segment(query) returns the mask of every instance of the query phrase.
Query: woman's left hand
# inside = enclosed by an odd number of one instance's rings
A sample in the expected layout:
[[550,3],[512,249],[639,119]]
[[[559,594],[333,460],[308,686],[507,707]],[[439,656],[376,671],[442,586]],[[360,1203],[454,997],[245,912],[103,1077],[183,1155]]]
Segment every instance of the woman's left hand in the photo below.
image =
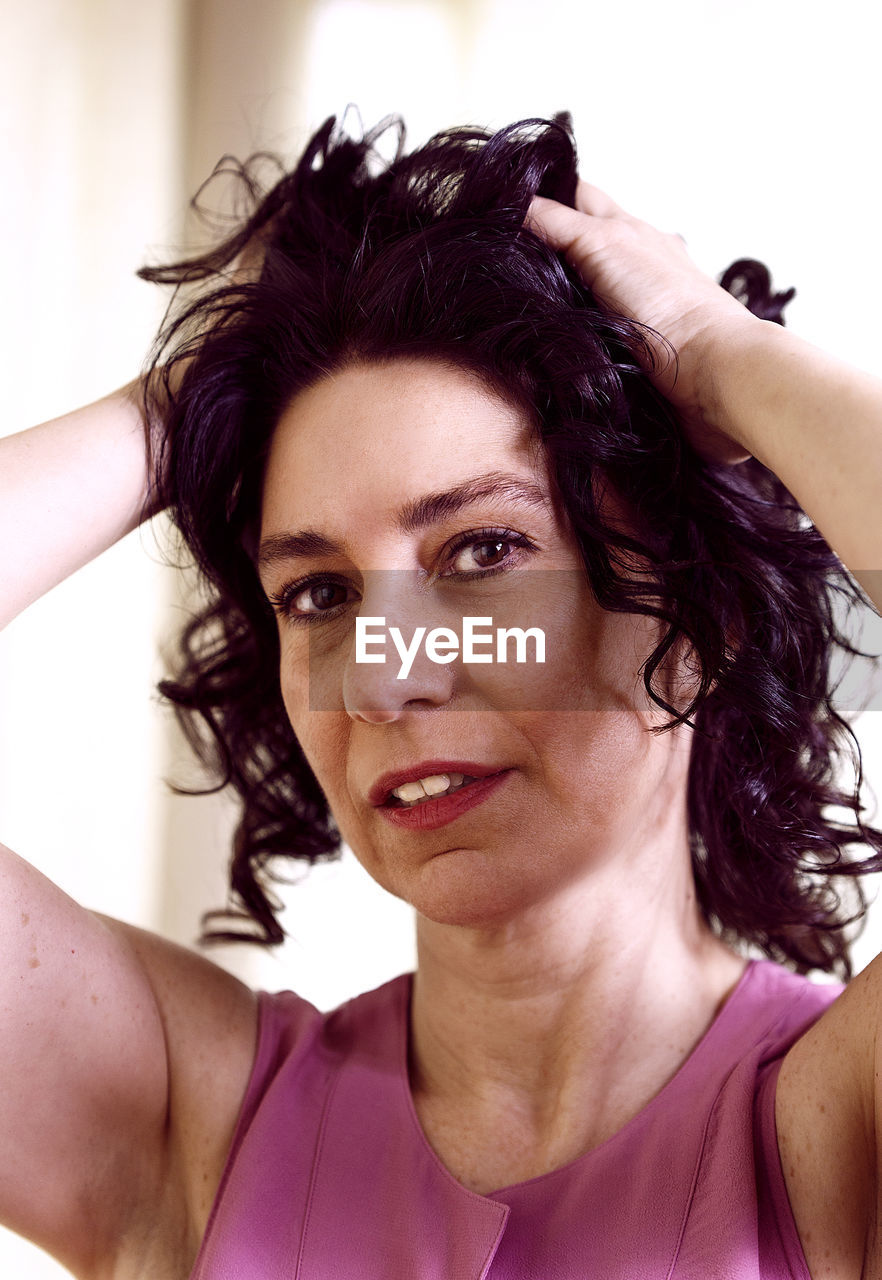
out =
[[[597,188],[579,182],[575,210],[539,196],[532,202],[526,225],[564,255],[578,271],[600,303],[653,329],[646,334],[653,360],[643,357],[649,375],[678,411],[687,437],[701,455],[712,462],[733,463],[754,455],[784,483],[882,613],[882,521],[879,516],[882,487],[882,382],[819,350],[775,323],[760,320],[694,265],[680,236],[664,234],[628,214]],[[674,362],[665,343],[677,350]]]
[[687,437],[700,454],[711,461],[733,463],[750,456],[744,445],[715,421],[714,352],[749,325],[763,324],[692,262],[681,236],[664,233],[627,213],[602,191],[582,180],[577,186],[575,210],[545,197],[536,197],[531,205],[526,225],[565,256],[602,304],[649,327],[646,337],[653,362],[643,361],[652,380],[678,411]]

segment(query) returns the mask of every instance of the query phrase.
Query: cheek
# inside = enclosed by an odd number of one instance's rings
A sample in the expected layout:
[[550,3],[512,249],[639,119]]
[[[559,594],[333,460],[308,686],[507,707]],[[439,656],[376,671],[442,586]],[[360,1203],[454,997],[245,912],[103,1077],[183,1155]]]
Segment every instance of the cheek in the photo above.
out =
[[283,654],[280,671],[280,686],[283,704],[290,724],[301,746],[309,754],[307,744],[309,739],[308,718],[308,692],[302,681],[291,679]]
[[642,727],[655,722],[654,704],[644,688],[641,668],[658,643],[661,629],[656,620],[635,615],[602,611],[592,599],[582,602],[580,619],[565,634],[554,676],[559,690],[565,691],[566,703],[575,710],[595,714],[598,719],[590,721],[600,734],[603,724],[608,723],[622,730],[631,722]]
[[[651,697],[644,684],[644,667],[663,637],[665,626],[659,620],[641,615],[606,613],[603,618],[603,633],[598,645],[598,676],[609,697],[608,706],[630,711],[634,720],[644,727],[665,723],[670,717]],[[669,702],[674,701],[675,683],[672,674],[676,665],[674,655],[668,655],[652,677],[651,686]]]
[[658,643],[662,626],[653,618],[601,611],[593,604],[585,606],[584,624],[571,634],[572,672],[562,673],[561,686],[568,680],[570,711],[536,717],[523,727],[541,764],[547,785],[577,827],[586,823],[595,832],[615,827],[618,815],[631,813],[664,773],[670,746],[666,736],[649,733],[650,727],[667,721],[670,717],[652,701],[643,684],[641,667]]
[[546,772],[548,785],[575,809],[588,808],[596,814],[608,811],[611,796],[634,790],[634,774],[644,770],[652,753],[653,737],[630,708],[610,707],[600,709],[576,711],[562,715],[541,717],[531,727],[530,735],[534,749]]
[[665,821],[665,813],[677,802],[677,791],[670,786],[673,742],[670,734],[653,735],[632,709],[619,708],[583,712],[548,718],[544,723],[532,726],[532,744],[540,764],[536,801],[529,822],[538,839],[553,840],[559,860],[561,876],[580,876],[587,867],[613,866],[625,850],[638,848],[634,831],[653,832]]
[[345,764],[348,733],[345,715],[332,711],[316,710],[311,708],[307,681],[287,673],[283,662],[280,681],[283,704],[290,724],[311,768],[330,803],[336,803]]

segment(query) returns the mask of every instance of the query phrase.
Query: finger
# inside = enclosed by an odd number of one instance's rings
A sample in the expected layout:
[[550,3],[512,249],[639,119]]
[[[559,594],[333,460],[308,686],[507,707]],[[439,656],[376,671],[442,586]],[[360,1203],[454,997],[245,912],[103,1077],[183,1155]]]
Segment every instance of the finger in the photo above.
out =
[[524,225],[551,245],[556,251],[566,253],[570,251],[575,243],[583,236],[590,224],[585,214],[548,198],[537,196],[531,201]]

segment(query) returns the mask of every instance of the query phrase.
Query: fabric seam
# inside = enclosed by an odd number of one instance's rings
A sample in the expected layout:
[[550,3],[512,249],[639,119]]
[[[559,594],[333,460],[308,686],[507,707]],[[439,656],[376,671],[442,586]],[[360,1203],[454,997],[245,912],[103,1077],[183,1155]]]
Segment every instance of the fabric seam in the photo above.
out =
[[331,1104],[340,1080],[342,1071],[339,1065],[329,1086],[322,1113],[314,1150],[308,1190],[294,1276],[294,1280],[298,1280],[301,1274],[315,1191],[318,1178],[320,1160],[326,1134]]
[[[793,1004],[781,1009],[776,1017],[764,1030],[761,1038],[733,1064],[720,1084],[707,1115],[697,1156],[692,1180],[687,1198],[675,1247],[665,1280],[673,1280],[674,1269],[679,1260],[690,1212],[693,1206],[701,1169],[706,1154],[707,1138],[711,1121],[719,1104],[722,1093],[734,1073],[749,1054],[759,1047],[772,1036],[777,1027],[803,1003],[808,992],[804,987],[798,994]],[[788,1256],[788,1267],[791,1262]]]

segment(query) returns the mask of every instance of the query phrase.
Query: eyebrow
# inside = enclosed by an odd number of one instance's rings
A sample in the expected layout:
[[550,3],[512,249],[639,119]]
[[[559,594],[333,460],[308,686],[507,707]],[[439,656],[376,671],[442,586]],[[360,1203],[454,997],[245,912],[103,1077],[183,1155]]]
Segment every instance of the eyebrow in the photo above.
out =
[[[486,498],[515,500],[546,511],[551,510],[548,496],[540,486],[516,475],[501,473],[487,473],[464,481],[451,489],[428,494],[405,503],[396,515],[396,527],[404,533],[411,534],[430,526]],[[303,530],[269,536],[261,542],[258,557],[258,568],[265,568],[275,563],[299,557],[345,554],[344,545],[313,529]]]

